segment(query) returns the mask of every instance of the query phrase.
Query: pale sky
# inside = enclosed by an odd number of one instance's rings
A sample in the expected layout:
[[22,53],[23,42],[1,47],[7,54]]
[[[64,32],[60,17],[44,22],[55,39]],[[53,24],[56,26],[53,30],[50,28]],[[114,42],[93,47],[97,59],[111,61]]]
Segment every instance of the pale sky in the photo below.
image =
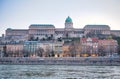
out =
[[2,33],[5,33],[5,31],[7,28],[20,29],[28,29],[29,25],[32,24],[51,24],[55,25],[56,28],[64,28],[64,23],[66,18],[69,16],[72,18],[73,22],[74,28],[83,28],[85,25],[90,24],[105,24],[110,26],[112,30],[120,30],[120,9],[120,0],[0,0],[0,37]]

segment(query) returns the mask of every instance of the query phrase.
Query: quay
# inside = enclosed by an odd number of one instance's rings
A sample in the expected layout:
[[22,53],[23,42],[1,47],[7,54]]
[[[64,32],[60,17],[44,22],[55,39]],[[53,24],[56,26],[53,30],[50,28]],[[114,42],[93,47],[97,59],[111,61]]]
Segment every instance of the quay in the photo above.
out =
[[4,64],[5,65],[15,65],[13,64],[17,65],[15,64],[20,65],[86,65],[95,66],[93,65],[97,66],[95,65],[102,66],[120,66],[120,58],[118,57],[61,57],[57,58],[53,57],[33,57],[35,58],[31,57],[33,58],[29,57],[3,57],[1,58],[0,59],[0,65]]

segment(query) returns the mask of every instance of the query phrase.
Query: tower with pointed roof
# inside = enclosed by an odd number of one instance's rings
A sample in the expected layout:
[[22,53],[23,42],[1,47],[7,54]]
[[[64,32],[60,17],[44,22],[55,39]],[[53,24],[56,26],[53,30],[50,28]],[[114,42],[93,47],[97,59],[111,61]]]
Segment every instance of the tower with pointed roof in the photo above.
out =
[[72,19],[68,16],[65,21],[65,29],[72,29],[73,28],[73,24]]

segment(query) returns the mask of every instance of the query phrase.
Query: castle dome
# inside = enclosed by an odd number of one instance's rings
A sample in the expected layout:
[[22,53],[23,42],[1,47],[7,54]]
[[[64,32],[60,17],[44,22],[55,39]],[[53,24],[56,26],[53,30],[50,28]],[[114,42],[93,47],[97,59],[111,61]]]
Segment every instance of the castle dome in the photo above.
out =
[[65,21],[66,22],[72,22],[72,19],[68,16]]
[[12,28],[7,28],[7,30],[12,30]]
[[73,28],[73,24],[72,19],[68,16],[65,21],[65,27],[66,29],[70,29]]

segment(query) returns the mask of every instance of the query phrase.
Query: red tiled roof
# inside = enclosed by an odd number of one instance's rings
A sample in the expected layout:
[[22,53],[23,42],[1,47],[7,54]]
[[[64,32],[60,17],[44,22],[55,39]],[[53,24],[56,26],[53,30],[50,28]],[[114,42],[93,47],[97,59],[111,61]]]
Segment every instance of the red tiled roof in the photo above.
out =
[[[82,38],[80,39],[82,42],[86,42],[88,38]],[[91,38],[93,42],[98,42],[98,38]]]

